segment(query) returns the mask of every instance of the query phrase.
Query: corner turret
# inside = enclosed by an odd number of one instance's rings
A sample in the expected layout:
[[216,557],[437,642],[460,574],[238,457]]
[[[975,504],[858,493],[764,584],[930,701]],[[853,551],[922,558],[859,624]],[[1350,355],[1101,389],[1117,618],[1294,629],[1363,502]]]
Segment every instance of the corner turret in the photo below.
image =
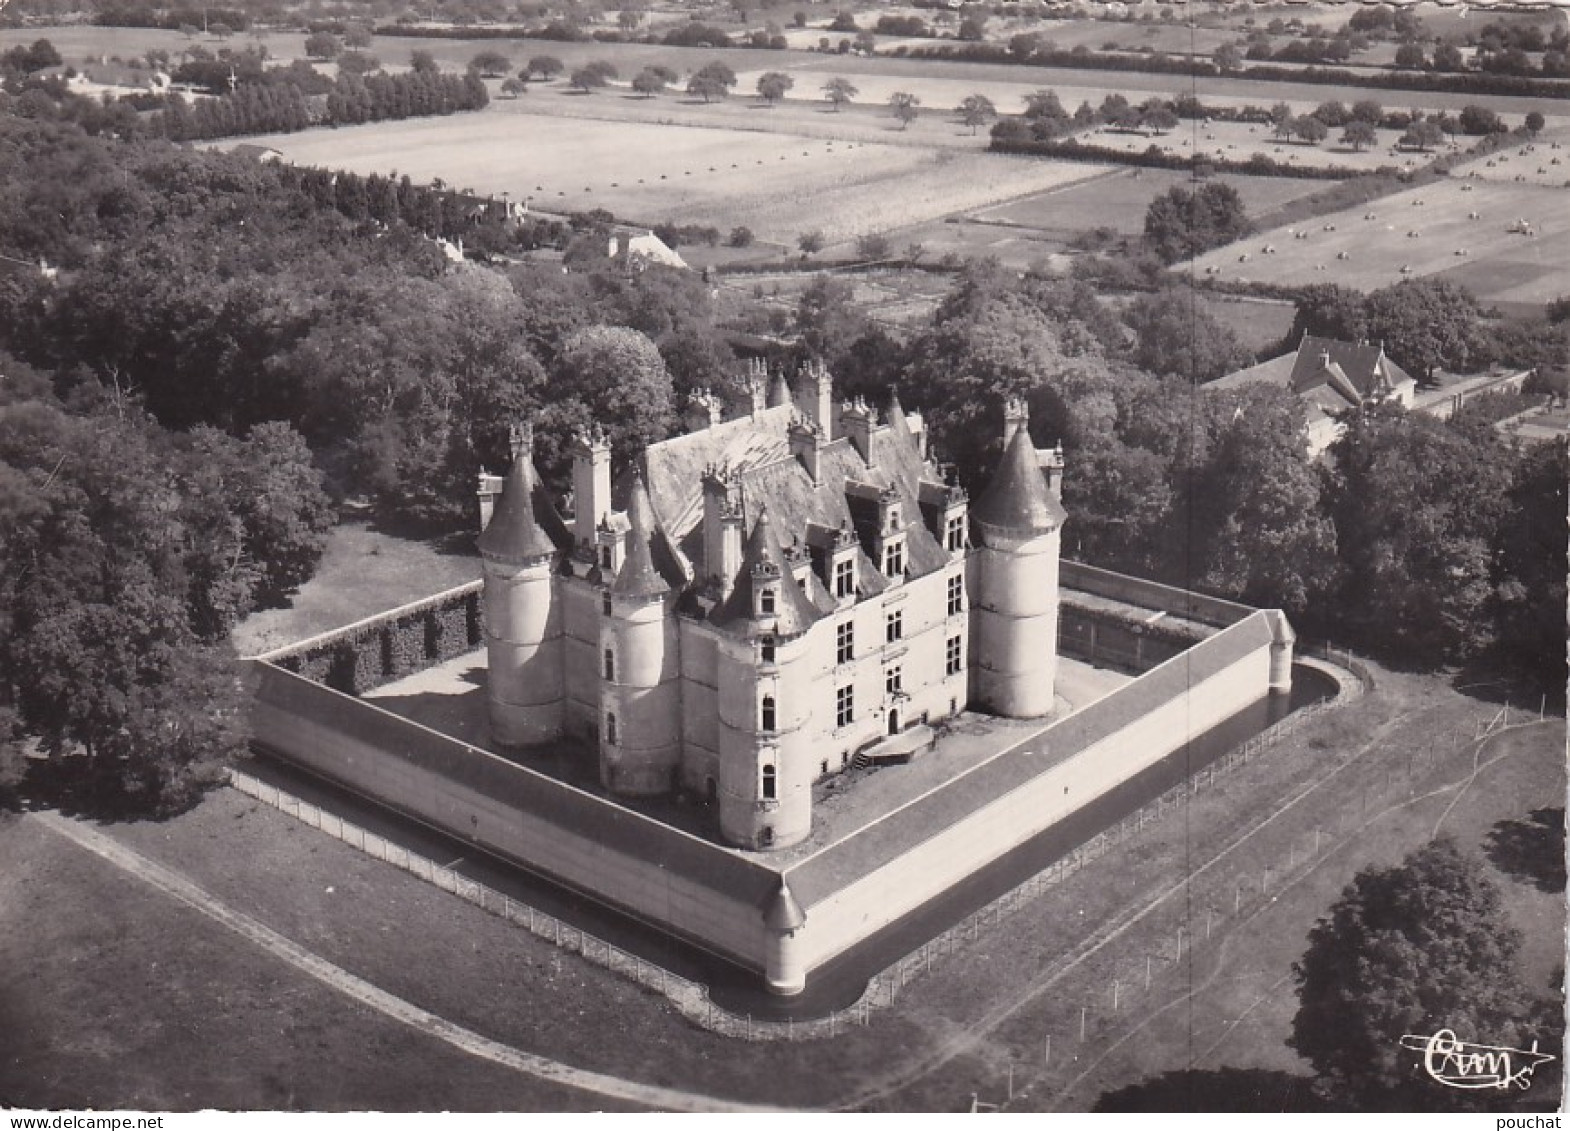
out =
[[1022,402],[1011,402],[1005,413],[1005,452],[995,475],[968,513],[977,549],[968,561],[967,582],[971,600],[972,701],[1005,717],[1037,717],[1049,713],[1054,705],[1058,623],[1060,533],[1066,514],[1048,478],[1060,473],[1061,461],[1041,458],[1031,442]]

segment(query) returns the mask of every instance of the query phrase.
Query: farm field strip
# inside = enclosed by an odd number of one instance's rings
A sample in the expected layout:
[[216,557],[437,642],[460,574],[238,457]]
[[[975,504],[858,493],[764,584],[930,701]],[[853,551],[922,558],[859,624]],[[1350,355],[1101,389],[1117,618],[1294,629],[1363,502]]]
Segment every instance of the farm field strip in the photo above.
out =
[[630,219],[711,224],[722,229],[745,223],[762,239],[792,242],[802,232],[819,228],[832,240],[914,224],[1097,175],[1102,166],[1025,160],[979,151],[933,151],[865,143],[830,142],[788,134],[671,126],[655,130],[639,124],[486,112],[450,118],[424,119],[266,136],[249,140],[276,148],[293,162],[365,173],[392,172],[526,201],[551,210],[605,208]]
[[[1544,301],[1565,289],[1564,264],[1570,261],[1570,197],[1565,190],[1463,179],[1413,189],[1308,222],[1267,231],[1194,259],[1192,268],[1203,276],[1232,281],[1254,279],[1290,286],[1331,281],[1361,290],[1377,289],[1408,277],[1464,275],[1481,300]],[[1512,229],[1524,218],[1537,234],[1530,237]]]

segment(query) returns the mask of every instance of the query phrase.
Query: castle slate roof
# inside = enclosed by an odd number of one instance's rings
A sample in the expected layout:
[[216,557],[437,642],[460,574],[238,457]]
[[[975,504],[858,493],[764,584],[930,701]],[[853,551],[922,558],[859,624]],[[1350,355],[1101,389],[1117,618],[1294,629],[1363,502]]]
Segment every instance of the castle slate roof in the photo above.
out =
[[984,524],[1006,529],[1044,532],[1060,527],[1066,518],[1066,512],[1048,487],[1027,429],[1021,427],[1014,434],[995,474],[970,511],[971,517]]
[[1414,378],[1387,357],[1380,346],[1305,335],[1295,351],[1224,376],[1206,387],[1214,389],[1235,389],[1260,382],[1283,386],[1308,402],[1310,419],[1326,417],[1383,396]]
[[625,560],[609,588],[617,596],[647,598],[661,596],[685,585],[686,578],[670,549],[663,532],[658,527],[646,489],[640,476],[632,482],[627,511],[628,529]]
[[766,503],[761,509],[743,551],[741,568],[735,585],[727,599],[713,610],[710,621],[725,628],[752,636],[757,628],[754,597],[754,568],[761,566],[772,566],[776,572],[779,593],[773,616],[773,632],[783,638],[802,634],[824,615],[794,581],[790,564],[779,541]]
[[538,473],[526,451],[516,455],[503,483],[503,487],[489,522],[476,543],[482,555],[512,561],[527,560],[570,548],[573,538],[551,503]]

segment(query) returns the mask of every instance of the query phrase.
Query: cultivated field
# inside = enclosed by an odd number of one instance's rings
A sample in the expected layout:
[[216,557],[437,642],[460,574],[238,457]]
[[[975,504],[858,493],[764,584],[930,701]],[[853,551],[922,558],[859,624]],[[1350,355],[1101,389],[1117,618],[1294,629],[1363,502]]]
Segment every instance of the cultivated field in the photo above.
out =
[[1099,166],[1021,160],[983,152],[930,151],[914,147],[828,141],[785,133],[585,120],[566,120],[532,114],[489,111],[449,118],[421,119],[251,139],[280,149],[291,162],[369,173],[398,171],[420,181],[436,180],[533,204],[545,210],[606,208],[621,217],[649,224],[670,220],[718,227],[749,226],[760,239],[792,244],[803,231],[821,230],[832,240],[898,228],[1093,176]]
[[[1248,280],[1295,286],[1328,281],[1363,290],[1375,290],[1406,278],[1437,276],[1466,287],[1485,302],[1542,303],[1567,290],[1564,266],[1570,259],[1570,190],[1462,178],[1403,192],[1372,203],[1293,226],[1273,229],[1197,258],[1193,268],[1203,276],[1235,281]],[[1513,230],[1523,218],[1531,224],[1535,236]]]

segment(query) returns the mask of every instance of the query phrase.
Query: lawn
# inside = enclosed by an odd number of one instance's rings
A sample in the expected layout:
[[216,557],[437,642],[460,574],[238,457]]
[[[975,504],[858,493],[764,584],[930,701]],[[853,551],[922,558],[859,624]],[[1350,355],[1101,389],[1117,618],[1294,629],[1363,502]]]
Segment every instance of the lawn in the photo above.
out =
[[481,568],[471,540],[461,535],[448,539],[426,540],[397,537],[377,530],[362,518],[350,516],[332,531],[322,560],[313,579],[298,591],[285,607],[255,612],[238,626],[232,636],[241,655],[253,655],[324,632],[480,578]]
[[[533,1080],[474,1058],[341,996],[184,904],[141,883],[33,821],[3,813],[0,823],[0,970],[0,1094],[8,1105],[35,1108],[163,1110],[584,1110],[606,1106],[581,1093]],[[243,849],[250,815],[231,802],[186,851],[223,859]],[[155,840],[172,835],[165,826],[147,825],[140,831]],[[271,831],[281,843],[295,839],[281,823]],[[452,955],[425,953],[422,963],[451,961]]]

